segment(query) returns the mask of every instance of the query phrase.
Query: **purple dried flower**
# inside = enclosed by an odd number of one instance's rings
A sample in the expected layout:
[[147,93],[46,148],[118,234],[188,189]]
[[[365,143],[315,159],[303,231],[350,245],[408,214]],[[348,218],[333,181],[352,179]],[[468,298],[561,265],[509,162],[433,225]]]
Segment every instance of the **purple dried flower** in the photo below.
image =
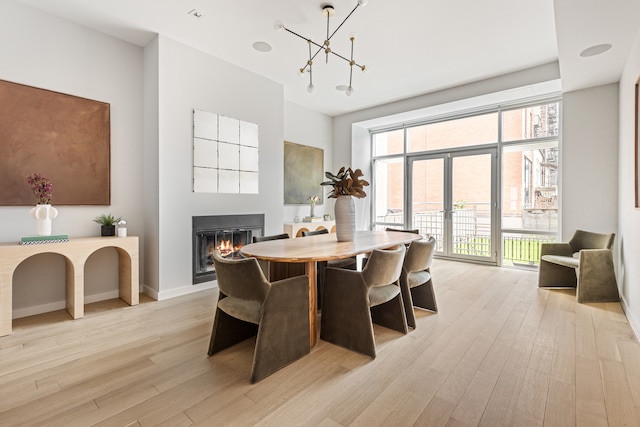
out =
[[38,173],[33,173],[27,176],[26,182],[30,185],[33,192],[36,197],[37,204],[50,204],[52,197],[53,186],[49,180]]

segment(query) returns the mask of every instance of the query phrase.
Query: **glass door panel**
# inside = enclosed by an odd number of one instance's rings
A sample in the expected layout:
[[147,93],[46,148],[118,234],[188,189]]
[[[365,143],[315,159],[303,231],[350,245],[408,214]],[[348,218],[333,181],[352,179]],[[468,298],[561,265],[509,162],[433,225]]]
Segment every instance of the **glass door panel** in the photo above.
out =
[[493,234],[492,207],[493,186],[492,173],[492,152],[472,155],[457,155],[452,158],[452,166],[451,170],[452,178],[452,254],[467,257],[477,257],[494,259],[492,239]]
[[444,257],[470,259],[486,262],[496,263],[495,249],[496,175],[496,149],[483,149],[428,155],[409,156],[407,166],[410,199],[409,228],[419,229],[422,236],[432,236],[437,240],[436,253]]
[[444,176],[445,158],[430,158],[428,159],[416,160],[412,162],[412,205],[411,229],[419,229],[422,236],[433,236],[436,240],[436,252],[444,253],[445,217],[445,205]]

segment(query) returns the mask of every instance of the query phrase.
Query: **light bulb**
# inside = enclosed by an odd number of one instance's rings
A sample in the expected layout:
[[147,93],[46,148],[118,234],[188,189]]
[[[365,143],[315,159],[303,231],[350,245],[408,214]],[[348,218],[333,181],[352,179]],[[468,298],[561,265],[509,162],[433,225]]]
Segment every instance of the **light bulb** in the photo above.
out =
[[352,86],[349,86],[346,90],[346,92],[345,90],[347,96],[351,96],[353,94],[354,90]]
[[309,93],[313,93],[315,89],[314,85],[311,83],[307,86],[307,90]]
[[360,6],[366,6],[368,2],[368,0],[358,0],[357,3]]
[[282,21],[280,20],[275,20],[273,26],[276,31],[280,31],[284,29],[284,25]]

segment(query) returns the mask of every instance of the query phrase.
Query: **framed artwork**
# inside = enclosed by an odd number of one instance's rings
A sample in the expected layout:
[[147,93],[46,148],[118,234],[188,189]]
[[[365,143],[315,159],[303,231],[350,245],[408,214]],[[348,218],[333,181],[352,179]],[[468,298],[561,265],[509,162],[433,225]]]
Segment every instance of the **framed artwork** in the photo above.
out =
[[640,175],[639,171],[640,161],[640,77],[634,87],[635,106],[634,113],[634,144],[635,148],[634,157],[635,181],[635,208],[640,208]]
[[53,186],[52,205],[110,205],[110,104],[6,81],[0,79],[0,184],[0,206],[35,205],[36,199],[26,181],[27,174],[39,173],[49,180]]
[[198,110],[193,110],[193,192],[218,193],[259,194],[259,148],[258,125],[240,120],[216,114]]
[[315,204],[323,204],[324,197],[321,183],[324,177],[324,150],[317,148],[284,141],[284,204],[309,204],[308,196],[319,195],[319,201]]

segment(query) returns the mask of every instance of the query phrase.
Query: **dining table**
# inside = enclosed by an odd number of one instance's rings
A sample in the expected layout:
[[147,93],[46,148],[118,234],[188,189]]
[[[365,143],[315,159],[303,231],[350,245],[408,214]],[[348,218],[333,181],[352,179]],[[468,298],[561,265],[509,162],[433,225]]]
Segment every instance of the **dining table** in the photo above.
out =
[[357,231],[353,241],[338,241],[335,233],[324,234],[295,238],[272,240],[249,244],[242,247],[240,251],[244,256],[270,262],[305,263],[305,273],[309,280],[309,310],[310,344],[312,348],[317,342],[318,337],[317,326],[317,262],[348,258],[361,254],[370,252],[375,249],[386,249],[405,244],[422,239],[422,235],[398,231]]

